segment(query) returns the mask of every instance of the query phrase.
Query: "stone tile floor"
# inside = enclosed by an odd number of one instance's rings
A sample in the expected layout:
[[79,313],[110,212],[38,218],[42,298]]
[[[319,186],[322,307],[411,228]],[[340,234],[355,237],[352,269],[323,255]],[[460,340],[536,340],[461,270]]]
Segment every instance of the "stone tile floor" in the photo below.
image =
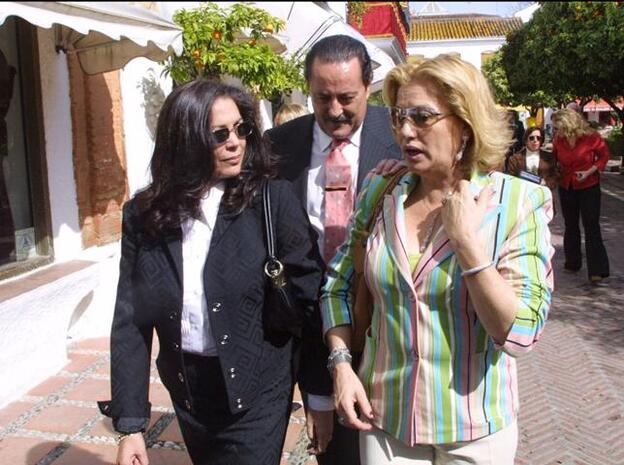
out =
[[[99,413],[95,400],[109,399],[109,338],[87,340],[71,344],[68,350],[69,362],[61,371],[30,391],[23,397],[0,410],[0,464],[25,465],[95,465],[114,464],[116,455],[115,434],[110,420]],[[169,397],[153,365],[149,400],[152,404],[152,418],[146,437],[151,465],[192,465],[183,444],[180,432]],[[281,465],[312,464],[317,462],[305,453],[307,443],[304,426],[303,407],[292,412],[286,440]],[[294,400],[300,404],[300,395],[297,390]]]

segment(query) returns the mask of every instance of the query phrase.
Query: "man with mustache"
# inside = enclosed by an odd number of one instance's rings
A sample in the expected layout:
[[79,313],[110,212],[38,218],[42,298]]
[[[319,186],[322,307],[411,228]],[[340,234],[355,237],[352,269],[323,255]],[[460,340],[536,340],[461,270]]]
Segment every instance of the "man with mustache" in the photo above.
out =
[[[333,256],[336,249],[346,237],[347,224],[363,179],[383,159],[401,159],[401,152],[393,137],[387,108],[367,105],[372,77],[372,63],[364,45],[354,38],[344,35],[328,36],[317,42],[308,52],[305,62],[305,76],[309,87],[314,113],[288,122],[266,132],[274,151],[280,158],[280,175],[293,182],[295,189],[309,216],[311,222],[319,235],[319,248],[327,263]],[[359,465],[358,431],[343,427],[334,419],[333,437],[326,449],[323,439],[313,446],[319,465]],[[308,395],[307,410],[326,411],[332,416],[333,402],[331,397]],[[319,380],[315,392],[332,392],[331,379]],[[318,351],[317,357],[328,357],[328,351],[323,345]],[[308,435],[314,426],[308,414]]]

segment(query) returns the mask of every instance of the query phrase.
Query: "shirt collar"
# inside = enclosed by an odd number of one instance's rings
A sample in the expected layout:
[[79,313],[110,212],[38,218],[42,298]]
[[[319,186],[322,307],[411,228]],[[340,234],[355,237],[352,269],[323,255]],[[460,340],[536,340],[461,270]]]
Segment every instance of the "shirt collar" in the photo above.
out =
[[225,187],[225,182],[220,181],[209,189],[200,200],[200,205],[202,216],[199,220],[207,224],[211,223],[207,220],[212,216],[216,216],[215,210],[217,213]]
[[[318,141],[320,147],[323,147],[323,152],[328,152],[330,148],[332,141],[332,137],[326,134],[321,128],[317,121],[315,119],[313,133],[314,140]],[[361,136],[363,124],[361,124],[357,130],[352,134],[348,138],[351,144],[359,148],[360,146]]]

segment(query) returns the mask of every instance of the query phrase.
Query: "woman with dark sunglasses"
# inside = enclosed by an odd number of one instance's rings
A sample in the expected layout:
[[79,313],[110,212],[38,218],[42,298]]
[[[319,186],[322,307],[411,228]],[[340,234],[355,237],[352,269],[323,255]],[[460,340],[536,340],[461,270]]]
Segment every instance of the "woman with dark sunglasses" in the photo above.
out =
[[549,187],[553,192],[556,187],[559,179],[559,175],[555,158],[552,154],[541,149],[542,144],[544,141],[544,132],[541,127],[533,126],[526,131],[524,138],[524,145],[523,149],[509,158],[507,172],[512,175]]
[[[258,124],[257,103],[244,90],[202,79],[176,87],[166,100],[159,116],[155,146],[151,163],[152,183],[124,206],[120,272],[111,337],[111,401],[99,403],[103,413],[113,419],[114,428],[120,433],[117,465],[148,465],[144,433],[148,428],[150,415],[149,390],[154,329],[158,338],[157,366],[161,381],[169,392],[188,452],[194,465],[278,465],[290,412],[297,354],[313,355],[320,344],[320,316],[315,306],[322,275],[322,263],[310,223],[289,182],[275,180],[272,157],[264,144]],[[262,207],[262,185],[269,183],[277,256],[284,266],[293,297],[301,308],[303,350],[293,332],[271,328],[262,317],[278,310],[265,305],[267,248]],[[328,377],[323,361],[302,360],[306,376],[298,381],[307,392],[322,394],[317,383]]]
[[[391,178],[373,175],[365,180],[352,220],[349,237],[329,264],[321,302],[325,338],[331,349],[329,363],[333,376],[337,413],[345,425],[359,430],[361,465],[418,464],[484,464],[513,465],[517,443],[518,383],[515,358],[532,349],[544,327],[552,290],[551,247],[548,223],[552,217],[552,195],[548,188],[497,171],[512,140],[506,120],[496,107],[486,80],[474,66],[448,54],[396,66],[385,78],[384,99],[390,106],[395,137],[403,153],[407,171],[384,196]],[[355,264],[361,244],[365,244],[363,277],[357,285],[369,287],[371,304],[369,321],[353,308]],[[354,371],[349,361],[353,341],[364,345],[360,366]],[[367,329],[357,341],[358,327]],[[380,202],[379,216],[371,218]]]

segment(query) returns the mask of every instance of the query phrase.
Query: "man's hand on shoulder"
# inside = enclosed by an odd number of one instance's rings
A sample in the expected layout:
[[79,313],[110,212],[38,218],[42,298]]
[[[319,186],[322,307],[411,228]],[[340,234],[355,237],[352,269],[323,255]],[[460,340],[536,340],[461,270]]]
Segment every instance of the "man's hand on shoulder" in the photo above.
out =
[[378,163],[376,167],[371,170],[372,173],[384,176],[390,176],[394,174],[407,165],[402,160],[392,159],[383,159]]

